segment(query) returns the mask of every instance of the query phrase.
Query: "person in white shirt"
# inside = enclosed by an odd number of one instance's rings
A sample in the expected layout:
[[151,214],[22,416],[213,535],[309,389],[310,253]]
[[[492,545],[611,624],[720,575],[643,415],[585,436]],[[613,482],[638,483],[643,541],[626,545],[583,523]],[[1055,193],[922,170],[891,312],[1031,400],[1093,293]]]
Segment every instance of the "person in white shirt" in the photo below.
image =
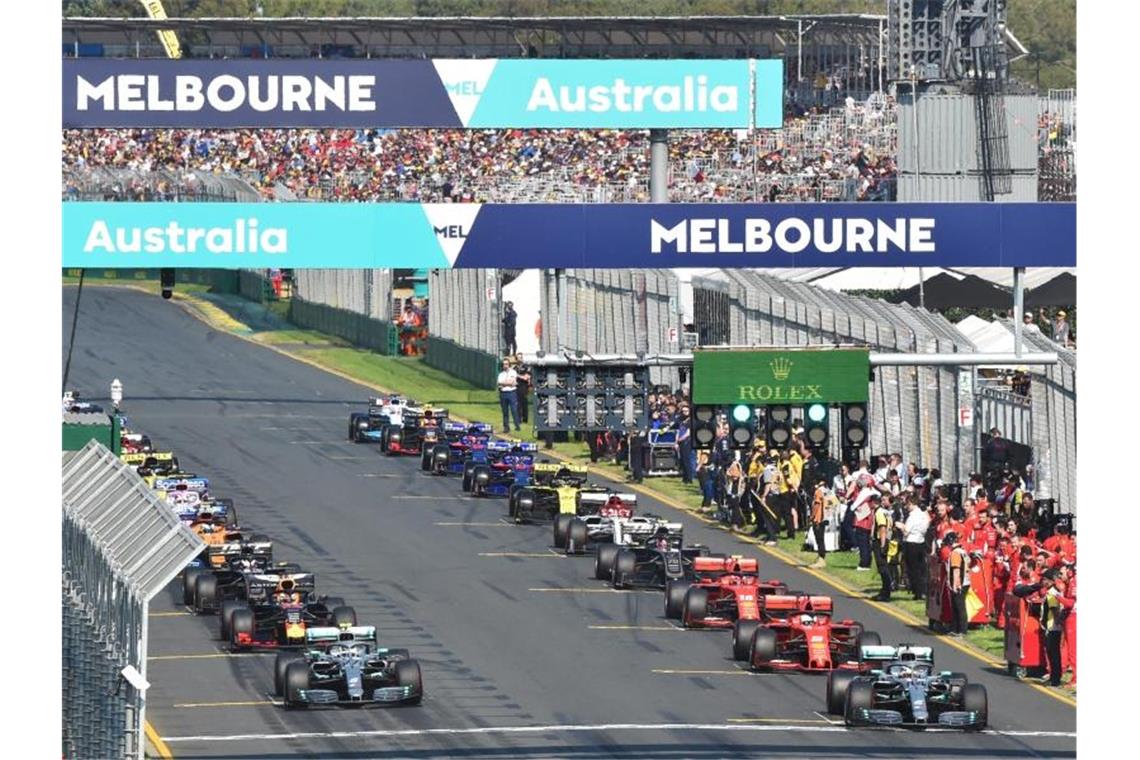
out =
[[510,432],[508,413],[513,422],[515,431],[519,431],[519,410],[517,390],[518,380],[517,374],[512,367],[509,360],[503,360],[502,370],[497,377],[497,385],[499,392],[500,404],[503,417],[503,433]]
[[929,514],[920,507],[917,497],[912,494],[907,499],[908,513],[905,522],[896,522],[896,527],[903,532],[903,558],[905,563],[909,585],[914,598],[920,600],[925,598],[926,586],[926,537],[930,524]]

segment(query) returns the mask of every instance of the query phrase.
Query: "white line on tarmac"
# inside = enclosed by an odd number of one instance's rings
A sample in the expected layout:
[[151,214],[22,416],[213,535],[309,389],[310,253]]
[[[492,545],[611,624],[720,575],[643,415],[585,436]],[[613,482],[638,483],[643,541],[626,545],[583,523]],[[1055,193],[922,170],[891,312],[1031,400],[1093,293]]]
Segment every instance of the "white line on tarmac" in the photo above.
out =
[[[208,735],[161,737],[167,743],[262,741],[273,740],[371,738],[378,737],[414,737],[509,734],[531,734],[551,732],[673,731],[724,732],[756,732],[845,733],[850,730],[843,726],[830,725],[724,724],[701,724],[665,723],[661,724],[621,724],[524,726],[378,730],[250,734]],[[1046,731],[1009,731],[987,730],[982,734],[1010,737],[1075,738],[1076,732]],[[928,728],[924,733],[960,733],[953,729]]]

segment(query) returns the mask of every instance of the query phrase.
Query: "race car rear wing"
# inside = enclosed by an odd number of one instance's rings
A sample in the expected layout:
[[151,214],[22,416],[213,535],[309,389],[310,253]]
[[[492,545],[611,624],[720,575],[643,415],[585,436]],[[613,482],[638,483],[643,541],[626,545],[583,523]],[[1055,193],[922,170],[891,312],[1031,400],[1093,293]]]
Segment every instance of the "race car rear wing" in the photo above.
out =
[[759,571],[758,567],[759,563],[755,558],[745,558],[736,556],[727,558],[719,557],[699,557],[694,560],[693,571],[699,574],[709,574],[713,575],[730,573],[737,574],[757,574]]
[[272,593],[277,591],[292,592],[314,592],[316,587],[315,575],[311,573],[301,573],[275,574],[271,572],[252,574],[248,576],[247,582],[250,590],[263,590]]
[[[603,492],[581,492],[577,494],[577,502],[579,507],[587,507],[598,509],[608,504],[610,500],[615,498],[620,500],[626,506],[632,508],[636,508],[637,504],[637,495],[633,493]],[[541,465],[535,465],[536,469]]]
[[305,632],[306,644],[317,645],[339,643],[376,643],[377,637],[375,626],[361,626],[350,626],[343,629],[336,627],[308,627]]
[[833,601],[830,597],[802,594],[773,594],[761,596],[760,601],[762,612],[819,613],[831,614],[833,610]]
[[934,664],[933,648],[928,646],[918,646],[907,644],[900,644],[896,646],[884,645],[868,645],[860,648],[860,659],[864,661],[879,662],[906,661],[916,661]]
[[152,468],[160,463],[175,461],[173,452],[140,452],[138,453],[128,453],[120,455],[121,461],[128,465],[135,467],[143,466]]
[[559,463],[536,463],[534,467],[534,480],[537,485],[549,485],[556,480],[575,482],[580,485],[585,483],[588,476],[587,466]]
[[468,432],[468,427],[466,424],[456,421],[446,420],[442,423],[441,428],[445,433],[464,434]]
[[167,491],[184,490],[196,491],[202,493],[208,490],[209,482],[207,478],[202,477],[190,476],[191,477],[156,478],[152,486],[155,490]]
[[475,422],[470,424],[468,428],[468,432],[479,435],[487,434],[488,435],[493,434],[494,430],[493,425],[486,423]]

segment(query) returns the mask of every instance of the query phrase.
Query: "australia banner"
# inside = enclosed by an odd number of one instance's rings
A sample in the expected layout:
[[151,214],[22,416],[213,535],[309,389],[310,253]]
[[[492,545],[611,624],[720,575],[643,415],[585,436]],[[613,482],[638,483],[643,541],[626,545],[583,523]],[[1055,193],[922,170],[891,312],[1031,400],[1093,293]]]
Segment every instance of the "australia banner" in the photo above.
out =
[[861,203],[789,204],[508,204],[156,203],[64,202],[64,266],[110,268],[193,267],[371,268],[390,267],[492,268],[889,267],[1071,267],[1076,265],[1076,204],[1053,203],[967,204]]
[[204,127],[457,128],[774,128],[782,126],[783,65],[781,60],[541,60],[533,59],[217,60],[105,59],[76,58],[63,61],[63,127],[70,128]]

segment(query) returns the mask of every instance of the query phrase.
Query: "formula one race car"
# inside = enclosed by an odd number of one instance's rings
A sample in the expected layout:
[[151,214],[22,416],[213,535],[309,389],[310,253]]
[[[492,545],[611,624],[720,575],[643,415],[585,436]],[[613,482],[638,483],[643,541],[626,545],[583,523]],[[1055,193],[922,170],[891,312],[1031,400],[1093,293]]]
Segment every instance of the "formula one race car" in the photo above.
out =
[[400,426],[404,409],[415,405],[414,401],[395,395],[370,398],[367,413],[355,412],[350,415],[348,435],[349,440],[358,443],[377,443],[381,442],[386,429],[390,424]]
[[465,462],[470,451],[485,447],[493,433],[493,427],[485,423],[464,423],[445,420],[439,431],[441,438],[432,447],[424,446],[421,458],[421,469],[437,475],[462,474],[465,469]]
[[421,455],[425,445],[430,445],[436,442],[440,425],[448,418],[447,409],[427,407],[420,408],[406,407],[402,414],[400,424],[391,424],[386,427],[381,442],[381,448],[387,455]]
[[178,471],[178,460],[172,452],[137,451],[129,452],[124,447],[124,452],[120,456],[120,460],[135,469],[136,473],[143,477],[159,471],[163,474]]
[[670,619],[679,619],[685,627],[733,628],[738,620],[758,620],[760,616],[760,597],[770,594],[782,594],[787,592],[787,585],[777,580],[759,580],[758,562],[755,558],[727,557],[698,557],[693,560],[692,568],[694,580],[668,581],[665,591],[665,616]]
[[601,494],[606,497],[613,492],[608,486],[587,483],[587,466],[544,462],[534,465],[530,483],[516,487],[510,495],[509,514],[516,523],[555,521],[558,515],[575,516],[585,516],[596,514],[600,504],[596,501],[589,501],[583,506],[580,502],[580,494]]
[[919,728],[931,727],[983,730],[988,724],[988,698],[984,685],[969,683],[965,674],[934,670],[932,648],[901,644],[897,646],[866,646],[861,648],[860,657],[865,665],[865,672],[835,671],[828,676],[826,703],[829,714],[843,715],[846,726],[867,726],[871,725]]
[[694,578],[693,561],[698,557],[709,556],[709,549],[701,545],[684,546],[681,523],[668,523],[660,526],[649,536],[636,535],[635,540],[624,545],[598,545],[595,557],[595,579],[610,581],[615,589],[634,588],[664,589],[669,581],[690,580]]
[[529,442],[492,440],[480,450],[473,450],[464,465],[464,485],[467,492],[476,497],[511,497],[516,490],[532,483],[537,444]]
[[423,695],[422,675],[418,662],[410,657],[408,650],[383,648],[376,645],[376,629],[372,626],[314,627],[305,631],[305,653],[279,652],[275,664],[275,693],[283,697],[286,708],[299,708],[314,705],[412,705],[421,703]]
[[206,549],[183,570],[183,602],[198,612],[213,611],[218,585],[224,588],[237,582],[244,573],[265,571],[272,564],[272,543],[268,537],[258,534],[251,535],[242,530],[225,528],[209,522],[201,522],[190,527],[206,544]]
[[120,435],[120,442],[121,458],[126,455],[151,452],[153,448],[150,438],[146,434],[132,432],[123,430]]
[[315,578],[312,573],[301,572],[295,564],[281,564],[260,573],[244,573],[240,583],[221,591],[225,598],[219,608],[221,638],[235,651],[251,648],[275,648],[304,646],[306,629],[316,627],[357,625],[355,610],[338,597],[319,596],[315,592]]
[[828,671],[837,669],[860,670],[859,652],[861,647],[880,644],[878,633],[864,630],[862,624],[849,619],[835,621],[832,617],[833,603],[830,597],[801,594],[774,594],[761,597],[759,620],[739,620],[734,627],[733,644],[733,659],[748,660],[751,667],[758,670]]
[[655,516],[636,516],[637,494],[629,493],[580,491],[576,498],[576,514],[557,514],[553,523],[553,541],[556,548],[564,549],[567,555],[581,554],[602,544],[627,545],[651,535],[662,525],[669,525],[664,520]]

